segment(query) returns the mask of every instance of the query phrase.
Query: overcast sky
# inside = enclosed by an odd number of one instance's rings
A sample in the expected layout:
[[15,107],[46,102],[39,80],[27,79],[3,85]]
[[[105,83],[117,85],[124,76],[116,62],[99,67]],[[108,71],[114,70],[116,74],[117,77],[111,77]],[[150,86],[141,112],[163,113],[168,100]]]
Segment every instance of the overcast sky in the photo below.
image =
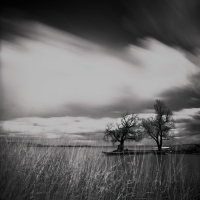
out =
[[110,1],[86,2],[79,4],[78,2],[61,4],[43,5],[36,1],[32,5],[28,4],[12,3],[5,5],[2,10],[1,19],[1,71],[0,100],[2,135],[8,135],[12,137],[21,137],[59,139],[65,142],[72,140],[78,143],[94,144],[97,142],[103,144],[102,138],[106,124],[111,122],[115,123],[117,119],[123,112],[138,113],[140,117],[147,117],[154,114],[153,105],[156,99],[164,100],[174,113],[176,142],[200,142],[200,25],[199,21],[200,5],[199,0],[187,1],[172,0],[168,1],[136,1]]

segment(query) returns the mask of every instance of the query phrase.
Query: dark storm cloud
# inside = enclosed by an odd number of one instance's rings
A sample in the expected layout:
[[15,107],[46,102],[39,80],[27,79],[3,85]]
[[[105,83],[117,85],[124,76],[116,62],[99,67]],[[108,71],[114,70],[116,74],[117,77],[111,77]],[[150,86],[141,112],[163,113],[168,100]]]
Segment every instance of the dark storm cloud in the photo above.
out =
[[199,108],[200,106],[200,94],[192,89],[193,88],[175,88],[162,94],[162,96],[167,98],[167,103],[172,110],[177,111],[182,109],[183,108]]
[[21,46],[20,45],[19,38],[22,38],[33,39],[34,35],[34,31],[33,28],[30,27],[30,24],[26,23],[28,19],[29,20],[34,20],[32,19],[31,19],[31,15],[21,11],[9,8],[4,8],[6,9],[1,9],[3,10],[1,14],[1,25],[0,23],[1,31],[1,40],[5,40],[13,43],[18,45],[18,47],[23,47]]
[[126,45],[129,43],[136,43],[137,39],[143,37],[152,37],[157,39],[166,44],[178,46],[190,50],[194,50],[195,48],[200,46],[200,40],[199,36],[200,30],[199,16],[200,10],[200,2],[196,0],[189,1],[185,0],[179,1],[181,0],[136,0],[132,1],[112,0],[111,1],[103,0],[99,1],[66,1],[65,3],[57,1],[53,3],[37,1],[23,3],[19,1],[9,3],[4,7],[8,9],[17,9],[26,13],[33,19],[50,25],[72,33],[93,41],[109,46],[116,47],[121,47]]
[[190,1],[185,0],[181,1],[177,0],[162,0],[164,1],[156,0],[149,1],[147,0],[141,1],[129,1],[124,3],[127,9],[127,14],[124,15],[124,24],[127,29],[132,32],[135,37],[143,37],[148,36],[153,37],[169,45],[181,46],[181,47],[186,49],[191,50],[196,47],[199,47],[200,43],[199,33],[200,31],[199,15],[200,7],[200,3],[198,0]]
[[175,121],[179,126],[179,127],[183,129],[182,132],[181,130],[177,136],[184,137],[188,137],[188,138],[193,136],[197,138],[195,139],[200,139],[200,112],[199,112],[197,113],[196,114],[191,116],[193,118],[189,119],[180,119]]
[[129,98],[125,98],[120,100],[116,102],[112,102],[112,104],[110,105],[99,107],[91,107],[93,106],[88,107],[84,105],[73,105],[67,106],[71,109],[67,112],[65,113],[69,116],[77,117],[78,116],[85,116],[93,118],[98,118],[107,117],[116,118],[121,116],[122,114],[127,112],[132,113],[137,113],[141,112],[144,108],[144,107],[152,105],[152,102],[150,101],[146,101],[138,99],[135,98],[134,101],[131,97]]
[[200,78],[200,74],[197,74],[190,78],[192,85],[182,88],[178,88],[171,89],[162,93],[162,96],[167,99],[167,102],[170,108],[175,111],[181,110],[183,108],[199,108],[200,106],[200,87],[199,82]]
[[[26,12],[27,14],[27,18],[47,24],[66,31],[107,46],[111,45],[114,46],[123,46],[128,43],[127,36],[128,33],[124,31],[121,27],[121,17],[123,8],[120,5],[118,1],[80,1],[78,2],[74,1],[68,2],[70,1],[60,3],[58,2],[49,4],[49,2],[45,4],[40,1],[34,1],[34,3],[24,3],[20,5],[20,2],[16,3],[9,3],[5,6],[4,11],[4,16],[8,16],[21,17],[26,18]],[[14,32],[8,28],[7,31]],[[16,29],[15,32],[18,34]]]
[[[88,106],[83,104],[83,106],[79,101],[79,104],[71,104],[53,109],[49,109],[45,111],[35,110],[30,111],[27,117],[40,117],[44,118],[59,117],[63,117],[67,116],[74,117],[87,117],[95,119],[104,118],[104,117],[117,118],[121,116],[122,114],[127,112],[130,113],[138,113],[143,112],[144,108],[149,109],[147,108],[151,109],[153,108],[154,100],[150,100],[146,101],[135,97],[133,100],[130,95],[130,98],[123,98],[116,102],[111,102],[111,104],[102,106],[96,105],[98,106]],[[9,114],[9,108],[7,111],[7,115],[4,116],[5,119],[11,119],[15,118],[24,117],[24,113],[22,112],[15,112],[15,115],[11,115],[13,111],[12,109]]]

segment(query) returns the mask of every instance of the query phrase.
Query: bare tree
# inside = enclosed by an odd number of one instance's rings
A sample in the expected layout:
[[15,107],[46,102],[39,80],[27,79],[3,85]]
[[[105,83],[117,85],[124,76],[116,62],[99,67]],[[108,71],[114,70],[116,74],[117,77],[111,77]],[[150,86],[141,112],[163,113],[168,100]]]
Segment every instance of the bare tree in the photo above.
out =
[[131,141],[139,141],[143,138],[143,134],[141,128],[141,121],[137,115],[135,114],[129,114],[127,113],[122,115],[120,123],[116,123],[116,127],[112,124],[108,124],[105,132],[104,139],[107,141],[118,142],[121,144],[119,145],[118,146],[118,150],[123,151],[124,149],[124,141],[128,140]]
[[173,136],[173,133],[171,131],[174,127],[174,125],[172,115],[173,115],[171,110],[166,106],[165,102],[160,100],[156,100],[156,104],[154,105],[155,113],[156,114],[155,117],[152,117],[145,119],[142,120],[142,125],[146,133],[155,140],[159,151],[162,149],[163,141],[163,139],[168,139]]

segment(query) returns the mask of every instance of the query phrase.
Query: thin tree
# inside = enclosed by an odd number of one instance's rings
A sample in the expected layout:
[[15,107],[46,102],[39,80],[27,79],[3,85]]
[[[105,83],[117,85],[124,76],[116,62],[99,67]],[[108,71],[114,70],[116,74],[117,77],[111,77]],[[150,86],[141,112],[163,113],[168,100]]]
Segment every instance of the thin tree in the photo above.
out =
[[141,121],[137,115],[135,114],[131,114],[125,113],[127,114],[123,114],[121,118],[120,123],[116,123],[116,126],[113,125],[115,124],[108,124],[106,129],[105,132],[104,139],[107,141],[118,142],[121,144],[119,145],[118,146],[118,150],[123,151],[124,149],[124,143],[126,140],[129,141],[139,141],[143,138],[143,134],[141,128]]
[[171,131],[174,127],[174,125],[172,115],[173,115],[171,110],[166,106],[165,102],[160,100],[156,100],[156,104],[154,106],[155,111],[155,115],[156,116],[145,119],[142,120],[142,125],[145,131],[149,136],[155,140],[159,151],[162,150],[163,140],[164,139],[168,139],[172,137],[173,136],[173,132]]

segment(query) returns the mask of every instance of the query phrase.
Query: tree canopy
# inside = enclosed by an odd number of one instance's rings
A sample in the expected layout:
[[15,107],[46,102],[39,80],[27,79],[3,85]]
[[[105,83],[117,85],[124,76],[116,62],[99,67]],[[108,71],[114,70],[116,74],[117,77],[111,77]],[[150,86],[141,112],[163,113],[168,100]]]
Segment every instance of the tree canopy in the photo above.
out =
[[146,134],[147,134],[155,140],[157,144],[158,150],[161,150],[162,148],[163,143],[163,139],[168,139],[173,136],[173,134],[172,129],[174,128],[174,124],[172,116],[173,114],[171,110],[166,106],[165,102],[160,100],[156,100],[156,104],[154,106],[155,111],[155,115],[153,118],[153,116],[149,118],[145,119],[142,120],[142,125]]
[[123,114],[119,123],[116,123],[116,127],[114,124],[108,124],[106,129],[105,132],[104,138],[106,141],[119,142],[121,150],[123,150],[124,146],[124,141],[128,140],[131,141],[140,141],[143,137],[143,133],[141,129],[141,121],[139,117],[135,114],[131,114],[125,113],[127,114]]

